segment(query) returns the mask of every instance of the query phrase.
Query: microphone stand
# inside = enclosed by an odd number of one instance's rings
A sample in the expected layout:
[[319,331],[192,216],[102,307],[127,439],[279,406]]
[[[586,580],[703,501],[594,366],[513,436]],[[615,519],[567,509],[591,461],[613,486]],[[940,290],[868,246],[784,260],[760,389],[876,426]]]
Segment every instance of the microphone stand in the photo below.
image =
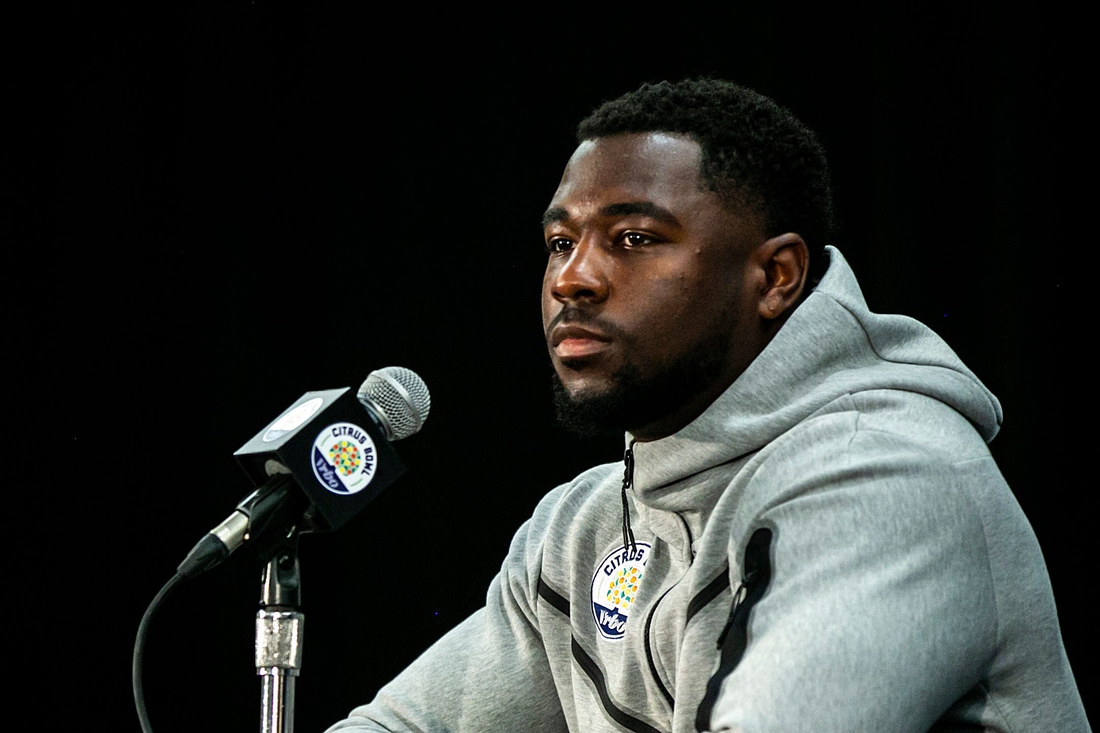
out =
[[298,557],[298,533],[295,528],[265,567],[262,575],[261,604],[256,620],[255,655],[257,672],[262,682],[261,705],[261,733],[294,733],[294,692],[301,661],[304,614],[299,611],[300,599],[300,571]]

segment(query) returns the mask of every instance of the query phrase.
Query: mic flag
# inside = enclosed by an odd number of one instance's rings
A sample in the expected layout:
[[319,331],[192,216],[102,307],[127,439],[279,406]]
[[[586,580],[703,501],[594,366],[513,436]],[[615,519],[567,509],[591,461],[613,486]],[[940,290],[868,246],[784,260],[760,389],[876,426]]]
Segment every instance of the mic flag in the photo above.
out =
[[272,473],[289,472],[330,530],[338,530],[407,470],[391,446],[384,433],[349,387],[306,393],[234,454],[254,483],[261,486]]

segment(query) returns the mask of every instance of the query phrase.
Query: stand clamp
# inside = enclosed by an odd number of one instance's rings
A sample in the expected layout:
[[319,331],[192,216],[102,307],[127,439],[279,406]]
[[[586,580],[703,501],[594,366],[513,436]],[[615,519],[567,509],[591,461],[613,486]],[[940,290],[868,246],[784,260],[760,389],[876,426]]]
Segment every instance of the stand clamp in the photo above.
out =
[[257,614],[255,656],[257,672],[262,679],[261,722],[261,733],[293,733],[295,683],[301,663],[304,614],[299,611],[300,597],[300,578],[296,533],[265,567],[262,582],[261,610]]

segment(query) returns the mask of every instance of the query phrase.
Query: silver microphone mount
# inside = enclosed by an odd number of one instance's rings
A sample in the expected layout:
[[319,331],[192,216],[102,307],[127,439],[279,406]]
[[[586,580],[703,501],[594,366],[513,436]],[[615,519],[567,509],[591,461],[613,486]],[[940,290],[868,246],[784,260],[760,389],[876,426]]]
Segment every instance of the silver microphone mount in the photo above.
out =
[[221,562],[239,547],[246,546],[265,563],[261,581],[261,600],[255,628],[255,665],[262,682],[261,703],[261,733],[293,733],[295,683],[301,663],[304,616],[300,609],[300,569],[297,544],[301,533],[337,530],[405,471],[389,443],[417,433],[430,413],[430,397],[422,379],[409,369],[389,367],[371,373],[353,397],[349,388],[307,393],[234,454],[258,487],[227,518],[199,541],[149,606],[139,626],[133,657],[133,683],[136,709],[143,733],[153,733],[144,702],[142,675],[145,636],[157,607],[179,581],[197,576]]

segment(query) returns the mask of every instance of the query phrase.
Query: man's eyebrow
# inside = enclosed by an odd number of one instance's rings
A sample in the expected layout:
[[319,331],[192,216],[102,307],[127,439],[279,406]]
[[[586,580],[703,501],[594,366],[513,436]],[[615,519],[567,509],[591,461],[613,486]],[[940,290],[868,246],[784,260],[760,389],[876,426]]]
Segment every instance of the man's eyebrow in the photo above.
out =
[[[647,201],[638,201],[611,204],[604,207],[600,210],[600,215],[610,217],[633,215],[645,215],[677,228],[681,226],[679,220],[668,210]],[[543,214],[542,221],[543,228],[553,223],[568,221],[570,217],[567,211],[561,207],[551,207]]]
[[601,215],[610,217],[632,215],[637,214],[647,216],[669,225],[679,228],[681,225],[677,218],[668,210],[647,201],[637,201],[612,204],[604,207],[600,210]]
[[562,207],[551,207],[546,210],[542,217],[542,227],[544,228],[553,223],[567,221],[569,218],[568,212]]

